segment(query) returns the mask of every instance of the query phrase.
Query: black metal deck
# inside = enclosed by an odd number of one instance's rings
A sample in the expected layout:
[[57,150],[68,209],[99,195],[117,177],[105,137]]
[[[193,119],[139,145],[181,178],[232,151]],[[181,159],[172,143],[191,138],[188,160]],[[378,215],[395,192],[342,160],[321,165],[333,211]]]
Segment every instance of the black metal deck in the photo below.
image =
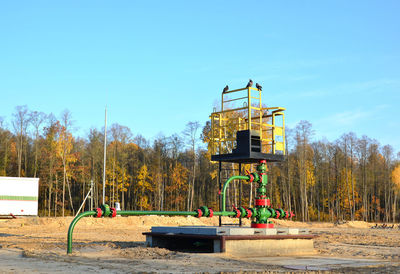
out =
[[265,160],[268,162],[279,162],[284,161],[285,157],[284,155],[274,154],[269,154],[257,152],[254,152],[250,151],[249,153],[243,154],[238,154],[234,153],[230,154],[226,154],[212,155],[211,158],[212,161],[228,162],[235,163],[257,163],[261,160]]

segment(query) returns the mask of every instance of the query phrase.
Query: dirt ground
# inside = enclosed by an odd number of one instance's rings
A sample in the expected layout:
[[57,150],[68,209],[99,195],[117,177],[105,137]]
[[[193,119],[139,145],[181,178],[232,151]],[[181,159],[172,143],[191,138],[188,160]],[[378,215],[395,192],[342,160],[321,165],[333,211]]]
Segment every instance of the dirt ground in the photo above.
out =
[[[396,224],[394,229],[372,229],[373,224],[362,222],[350,222],[339,225],[327,223],[306,223],[278,220],[274,221],[277,227],[286,227],[309,228],[311,233],[318,236],[314,241],[316,256],[300,257],[251,258],[233,257],[225,254],[193,253],[176,252],[160,248],[150,248],[145,246],[145,237],[141,234],[150,230],[151,226],[206,225],[218,225],[218,218],[170,217],[146,216],[142,217],[123,217],[98,219],[92,218],[83,218],[76,226],[74,232],[73,255],[66,255],[67,230],[73,217],[57,218],[23,218],[7,220],[0,220],[0,273],[128,273],[146,272],[167,273],[179,273],[258,272],[332,272],[347,273],[351,272],[384,273],[400,273],[400,230]],[[243,224],[249,226],[249,221],[245,220]]]

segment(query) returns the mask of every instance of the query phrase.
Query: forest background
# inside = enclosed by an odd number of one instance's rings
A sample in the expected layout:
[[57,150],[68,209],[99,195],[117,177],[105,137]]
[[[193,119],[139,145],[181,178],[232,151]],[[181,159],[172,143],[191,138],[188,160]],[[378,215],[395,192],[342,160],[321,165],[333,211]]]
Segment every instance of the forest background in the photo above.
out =
[[[297,221],[323,221],[354,220],[394,222],[399,220],[400,168],[400,155],[389,145],[382,146],[378,141],[365,136],[358,137],[353,132],[345,133],[335,141],[315,140],[311,123],[301,120],[293,129],[286,128],[286,161],[269,166],[269,177],[268,194],[274,206],[286,208],[295,212]],[[133,133],[130,128],[114,123],[108,129],[105,202],[115,206],[116,201],[121,204],[121,209],[132,210],[194,210],[203,204],[218,209],[218,188],[217,175],[218,165],[210,161],[210,154],[207,147],[210,128],[209,122],[203,125],[198,122],[188,122],[184,131],[168,136],[159,135],[151,142],[138,133]],[[0,116],[0,176],[29,177],[39,177],[39,216],[58,216],[73,215],[81,205],[93,182],[94,206],[98,207],[102,200],[103,152],[104,129],[91,128],[88,135],[83,138],[74,135],[74,122],[71,112],[64,110],[58,118],[52,114],[29,110],[26,105],[16,107],[12,117],[8,121]],[[242,205],[253,207],[255,187],[253,183],[244,183]],[[227,207],[239,204],[239,182],[234,182],[228,192]],[[223,177],[233,176],[236,167],[225,163]],[[250,165],[243,168],[252,170]],[[89,203],[83,208],[88,209]]]

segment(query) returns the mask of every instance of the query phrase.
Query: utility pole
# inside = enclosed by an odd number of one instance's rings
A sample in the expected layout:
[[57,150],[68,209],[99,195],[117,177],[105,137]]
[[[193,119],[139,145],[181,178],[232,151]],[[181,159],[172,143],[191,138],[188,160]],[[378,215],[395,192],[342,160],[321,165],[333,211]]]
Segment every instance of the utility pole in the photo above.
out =
[[105,203],[105,190],[106,172],[106,154],[107,136],[107,109],[105,106],[105,118],[104,135],[104,152],[103,169],[103,197],[102,201],[104,205]]
[[93,190],[93,180],[91,180],[90,187],[90,210],[93,210],[93,197],[94,199]]

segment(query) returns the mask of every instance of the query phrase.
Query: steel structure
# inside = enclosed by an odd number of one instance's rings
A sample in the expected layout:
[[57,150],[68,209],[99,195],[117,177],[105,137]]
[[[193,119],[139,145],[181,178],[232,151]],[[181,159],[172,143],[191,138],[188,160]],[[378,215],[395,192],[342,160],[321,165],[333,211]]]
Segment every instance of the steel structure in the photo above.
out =
[[252,87],[228,91],[221,94],[221,110],[213,112],[210,116],[211,121],[210,144],[211,155],[228,154],[232,152],[236,144],[236,131],[250,130],[259,134],[261,142],[261,153],[270,154],[285,154],[285,122],[284,113],[285,109],[281,107],[264,107],[262,103],[262,91]]

